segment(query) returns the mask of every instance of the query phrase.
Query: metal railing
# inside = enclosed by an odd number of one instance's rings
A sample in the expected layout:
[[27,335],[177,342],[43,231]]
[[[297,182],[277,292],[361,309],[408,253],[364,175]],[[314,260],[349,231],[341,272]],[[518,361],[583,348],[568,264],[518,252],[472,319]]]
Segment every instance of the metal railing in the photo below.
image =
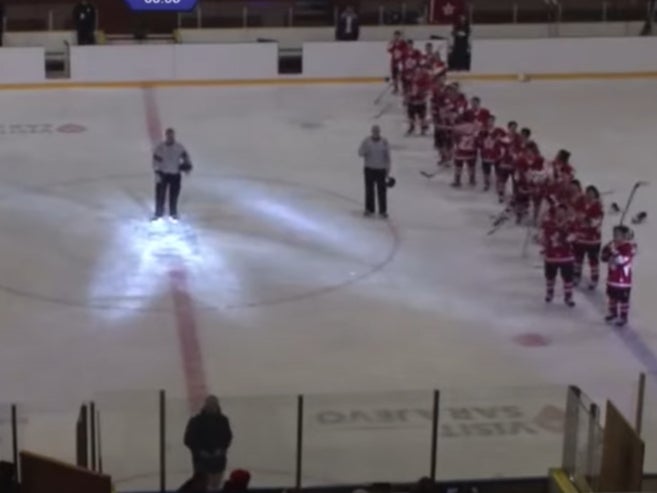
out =
[[[648,19],[654,8],[652,0],[474,0],[469,3],[468,14],[473,24],[507,24],[534,23],[643,21]],[[339,12],[337,7],[331,1],[314,8],[309,8],[293,1],[259,4],[246,0],[201,0],[194,11],[189,13],[171,14],[176,17],[173,23],[180,28],[219,28],[330,26],[334,24]],[[69,30],[73,29],[70,4],[50,4],[23,6],[19,4],[9,4],[6,8],[6,26],[8,31],[48,30]],[[362,25],[405,25],[426,23],[426,3],[422,0],[372,0],[355,2]],[[103,29],[103,21],[99,19],[99,28]],[[99,10],[98,17],[104,14]],[[125,20],[130,26],[132,21]]]
[[[388,392],[245,397],[221,397],[221,404],[232,425],[234,441],[229,453],[229,468],[245,468],[253,473],[254,485],[281,488],[361,484],[375,482],[411,482],[425,475],[442,481],[545,476],[548,468],[562,466],[576,484],[595,485],[599,473],[602,431],[600,411],[594,400],[575,387],[551,386]],[[142,392],[130,391],[97,394],[90,405],[89,464],[113,476],[117,491],[160,491],[181,485],[192,472],[190,456],[183,444],[185,426],[198,409],[188,399],[176,397],[162,391]],[[75,463],[80,448],[75,432],[80,412],[79,403],[0,405],[0,460],[14,461],[19,449],[39,453],[61,460]],[[626,416],[635,419],[647,446],[646,471],[657,472],[657,412],[657,377],[649,375],[638,388],[635,381],[604,382],[591,388],[599,403],[609,398],[622,408]]]

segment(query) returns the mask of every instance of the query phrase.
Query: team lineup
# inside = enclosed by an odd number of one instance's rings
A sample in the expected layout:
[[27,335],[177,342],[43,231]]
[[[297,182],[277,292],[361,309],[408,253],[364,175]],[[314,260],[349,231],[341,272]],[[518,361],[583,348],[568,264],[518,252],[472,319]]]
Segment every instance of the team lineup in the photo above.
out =
[[[623,328],[628,322],[633,262],[637,249],[633,230],[623,223],[635,193],[644,182],[635,183],[624,210],[612,203],[612,212],[622,213],[619,224],[614,226],[612,239],[603,246],[602,229],[605,212],[601,199],[607,192],[600,192],[594,184],[583,188],[570,161],[571,152],[561,149],[551,161],[544,158],[530,128],[520,128],[517,122],[509,121],[504,129],[497,125],[495,117],[476,96],[468,99],[457,82],[447,82],[447,65],[428,42],[423,53],[397,31],[389,44],[391,92],[401,95],[408,119],[407,136],[418,132],[425,136],[433,126],[434,146],[438,154],[437,169],[421,173],[429,179],[449,169],[453,169],[452,188],[462,188],[464,172],[469,188],[477,187],[479,168],[482,176],[484,193],[494,187],[497,199],[505,208],[494,220],[489,236],[510,220],[527,228],[523,254],[532,240],[540,245],[543,258],[546,304],[553,301],[557,276],[562,278],[564,304],[574,308],[573,290],[582,283],[585,263],[589,265],[589,276],[585,288],[592,291],[598,287],[600,262],[607,263],[607,285],[608,311],[605,320]],[[641,223],[647,215],[642,212],[633,217],[633,223]]]

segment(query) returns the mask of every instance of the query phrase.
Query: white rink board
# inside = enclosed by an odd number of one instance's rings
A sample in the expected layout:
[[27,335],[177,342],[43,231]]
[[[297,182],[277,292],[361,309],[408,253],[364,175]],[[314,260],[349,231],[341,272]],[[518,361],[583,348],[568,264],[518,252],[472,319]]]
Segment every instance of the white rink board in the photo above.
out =
[[0,84],[22,83],[40,83],[45,82],[45,50],[41,47],[5,47],[0,50]]
[[243,80],[272,79],[278,76],[277,45],[268,43],[246,43],[222,45],[147,45],[71,47],[71,81],[76,82],[163,81],[186,80]]
[[[388,43],[379,41],[359,41],[357,42],[312,42],[303,44],[303,77],[314,78],[386,77],[390,75],[390,56],[387,50]],[[414,40],[415,46],[423,52],[426,41],[432,43],[435,50],[440,52],[443,60],[446,60],[447,52],[447,42],[439,40]]]
[[526,73],[546,74],[555,73],[566,74],[591,73],[655,72],[657,68],[657,37],[642,37],[598,38],[565,38],[510,40],[477,40],[473,41],[472,74],[503,74]]
[[71,80],[77,82],[107,82],[130,81],[171,80],[175,79],[175,68],[174,49],[173,45],[136,45],[132,46],[75,46],[71,48]]
[[273,79],[278,77],[278,45],[274,43],[245,43],[239,44],[176,45],[174,49],[175,78],[179,80],[199,79],[204,80],[228,80],[232,79],[245,80]]

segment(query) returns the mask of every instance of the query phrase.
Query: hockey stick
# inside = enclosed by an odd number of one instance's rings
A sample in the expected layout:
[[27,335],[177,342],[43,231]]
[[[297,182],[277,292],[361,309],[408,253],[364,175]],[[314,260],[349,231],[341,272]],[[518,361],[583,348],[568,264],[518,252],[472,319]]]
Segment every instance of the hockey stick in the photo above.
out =
[[641,187],[650,184],[645,181],[637,181],[634,185],[629,196],[624,209],[623,210],[619,224],[623,225],[626,215],[632,203],[637,190]]
[[532,227],[529,223],[526,227],[525,237],[524,238],[522,248],[522,258],[527,258],[528,256],[529,245],[532,232]]
[[506,209],[497,216],[493,223],[493,227],[487,232],[487,236],[494,234],[498,230],[509,220],[510,216],[509,213],[511,212],[507,209]]
[[385,78],[386,84],[386,86],[375,99],[374,102],[375,105],[378,105],[386,94],[387,94],[392,87],[392,84],[389,83],[389,78],[387,77]]
[[428,179],[432,179],[433,178],[440,173],[440,171],[442,170],[438,169],[437,170],[433,172],[421,171],[420,172],[421,175]]
[[382,108],[374,117],[374,119],[378,119],[380,118],[392,108],[392,104],[391,102],[387,102]]
[[[428,179],[431,179],[440,174],[444,171],[448,170],[450,166],[448,162],[441,162],[437,164],[437,168],[436,170],[432,172],[424,171],[425,170],[419,171],[421,175]],[[498,216],[493,216],[496,217]]]

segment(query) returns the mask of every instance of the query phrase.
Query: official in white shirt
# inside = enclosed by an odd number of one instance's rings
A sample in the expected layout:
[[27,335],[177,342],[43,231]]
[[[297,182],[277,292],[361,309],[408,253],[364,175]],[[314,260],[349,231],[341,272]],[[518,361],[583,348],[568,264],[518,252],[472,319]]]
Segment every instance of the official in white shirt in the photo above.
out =
[[156,146],[153,153],[153,167],[156,179],[155,194],[155,211],[153,221],[162,218],[164,214],[165,202],[168,194],[169,217],[174,221],[178,219],[178,201],[181,189],[182,173],[191,173],[192,165],[189,156],[184,146],[175,140],[175,130],[169,127],[165,133],[165,140]]
[[367,137],[361,144],[358,152],[359,156],[363,158],[364,164],[365,206],[365,216],[371,216],[375,211],[375,189],[379,213],[381,217],[388,218],[387,207],[387,181],[390,173],[391,163],[390,151],[388,141],[381,136],[380,128],[378,125],[374,125],[371,130],[371,136]]

